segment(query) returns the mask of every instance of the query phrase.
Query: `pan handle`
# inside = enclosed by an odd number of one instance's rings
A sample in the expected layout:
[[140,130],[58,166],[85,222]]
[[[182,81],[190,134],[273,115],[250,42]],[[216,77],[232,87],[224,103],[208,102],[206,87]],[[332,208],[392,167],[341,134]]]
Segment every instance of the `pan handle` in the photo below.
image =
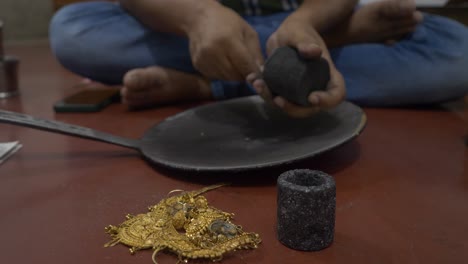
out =
[[47,131],[62,134],[78,137],[89,139],[121,146],[139,150],[139,140],[120,137],[88,128],[65,123],[57,121],[37,118],[32,116],[15,112],[0,110],[0,123],[8,123]]

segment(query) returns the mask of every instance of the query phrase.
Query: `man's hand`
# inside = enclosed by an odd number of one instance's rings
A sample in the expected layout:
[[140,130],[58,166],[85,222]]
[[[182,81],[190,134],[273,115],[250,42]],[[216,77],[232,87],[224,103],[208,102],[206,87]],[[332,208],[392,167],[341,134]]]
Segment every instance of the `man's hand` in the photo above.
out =
[[203,75],[211,79],[230,80],[244,80],[249,73],[259,71],[259,66],[264,62],[257,33],[235,12],[225,7],[215,0],[198,1],[190,0],[119,0],[123,7],[140,21],[153,30],[161,32],[166,32],[187,37],[190,42],[191,58],[195,68]]
[[206,77],[211,79],[232,80],[240,81],[245,80],[246,76],[250,73],[259,71],[259,65],[263,65],[263,59],[258,36],[255,30],[233,11],[220,5],[210,5],[194,20],[194,24],[188,28],[187,33],[190,43],[190,49],[192,61],[195,68]]
[[317,91],[313,92],[309,95],[308,99],[312,106],[308,107],[299,106],[287,101],[281,97],[272,98],[267,86],[263,80],[256,78],[259,75],[253,74],[248,76],[247,81],[251,83],[260,95],[267,100],[273,100],[276,105],[282,108],[285,112],[294,117],[307,117],[321,110],[333,107],[339,104],[345,98],[345,83],[343,77],[337,70],[334,65],[327,48],[323,40],[308,19],[297,12],[290,15],[270,38],[267,43],[267,51],[269,56],[277,48],[283,46],[290,46],[296,48],[303,57],[312,59],[322,56],[329,62],[331,78],[325,91]]

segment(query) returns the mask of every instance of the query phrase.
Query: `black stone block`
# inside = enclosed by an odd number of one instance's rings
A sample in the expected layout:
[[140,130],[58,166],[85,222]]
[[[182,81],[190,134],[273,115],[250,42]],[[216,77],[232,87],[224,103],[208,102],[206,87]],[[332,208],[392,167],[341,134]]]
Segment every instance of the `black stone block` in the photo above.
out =
[[324,58],[319,58],[311,60],[302,58],[299,54],[296,49],[289,47],[281,47],[276,50],[267,60],[264,65],[263,78],[273,95],[280,95],[289,101],[299,105],[306,106],[311,104],[308,101],[308,95],[312,92],[318,90],[325,90],[330,79],[330,71],[328,62]]

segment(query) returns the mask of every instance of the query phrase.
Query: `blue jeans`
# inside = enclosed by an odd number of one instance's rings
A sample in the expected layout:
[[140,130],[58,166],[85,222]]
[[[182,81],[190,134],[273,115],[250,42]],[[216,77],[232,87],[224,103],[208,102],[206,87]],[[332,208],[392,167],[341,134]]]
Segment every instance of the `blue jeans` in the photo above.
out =
[[[376,43],[356,44],[330,50],[333,60],[345,79],[347,88],[347,99],[358,104],[366,106],[392,106],[436,103],[460,97],[468,93],[468,27],[447,18],[426,14],[422,23],[417,27],[416,31],[392,46]],[[183,37],[152,31],[140,23],[117,4],[108,2],[86,2],[69,5],[58,11],[52,19],[50,27],[50,40],[52,51],[63,66],[75,73],[103,83],[112,84],[120,84],[125,73],[130,69],[156,65],[190,73],[197,73],[191,62],[187,39]],[[269,16],[243,17],[258,32],[263,49],[268,38],[288,15],[288,13],[280,13]],[[236,82],[212,81],[212,91],[215,98],[222,99],[250,95],[255,93],[247,84]]]

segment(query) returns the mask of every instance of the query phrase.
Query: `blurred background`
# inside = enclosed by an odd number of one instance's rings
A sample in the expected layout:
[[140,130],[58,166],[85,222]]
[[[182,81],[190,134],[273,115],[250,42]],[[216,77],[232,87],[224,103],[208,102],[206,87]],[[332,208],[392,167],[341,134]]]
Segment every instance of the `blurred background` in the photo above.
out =
[[48,25],[54,11],[67,4],[80,1],[83,2],[83,0],[7,0],[0,0],[0,18],[4,23],[4,36],[6,42],[17,42],[42,39],[47,40]]
[[0,0],[0,19],[4,21],[4,37],[6,42],[20,41],[36,39],[47,39],[48,24],[51,17],[55,6],[55,0]]
[[[4,33],[5,41],[9,42],[26,41],[28,40],[47,39],[48,25],[54,11],[67,4],[75,2],[82,2],[87,0],[4,0],[0,0],[0,20],[4,20]],[[415,0],[419,7],[436,6],[441,6],[447,4],[461,5],[466,6],[467,0]],[[466,21],[468,16],[466,9],[461,13],[460,11],[446,10],[441,11],[436,9],[435,12],[441,12],[445,15],[451,16],[459,20],[460,17]],[[362,3],[371,2],[377,0],[361,0]],[[435,11],[433,10],[426,10],[429,11]]]

